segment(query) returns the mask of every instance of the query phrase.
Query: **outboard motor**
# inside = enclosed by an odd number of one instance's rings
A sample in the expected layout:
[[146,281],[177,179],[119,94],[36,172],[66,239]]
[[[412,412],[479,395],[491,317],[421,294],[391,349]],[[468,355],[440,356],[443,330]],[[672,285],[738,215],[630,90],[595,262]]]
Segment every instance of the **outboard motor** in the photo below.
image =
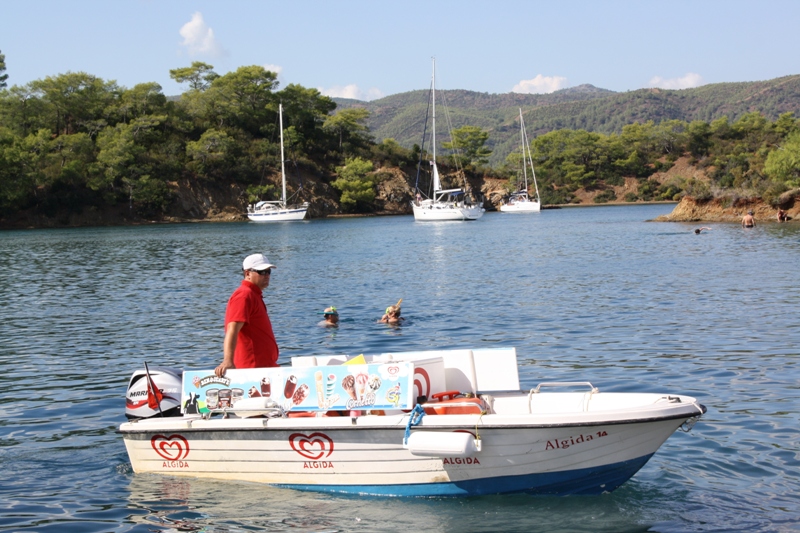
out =
[[149,374],[156,387],[162,394],[160,406],[153,409],[148,406],[148,389],[145,369],[136,370],[130,379],[126,395],[126,416],[130,419],[149,418],[162,416],[181,416],[180,408],[182,381],[182,371],[177,369],[162,367],[149,367]]

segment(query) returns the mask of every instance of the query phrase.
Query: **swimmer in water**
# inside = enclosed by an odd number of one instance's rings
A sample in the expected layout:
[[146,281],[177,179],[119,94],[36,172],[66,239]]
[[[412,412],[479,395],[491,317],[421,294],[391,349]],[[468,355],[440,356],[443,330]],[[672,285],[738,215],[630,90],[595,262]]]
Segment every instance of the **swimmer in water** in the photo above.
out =
[[702,231],[706,230],[709,231],[713,228],[705,227],[701,227],[703,228],[698,228],[694,230],[695,235],[696,234],[700,234]]
[[339,315],[336,307],[331,306],[325,309],[322,314],[324,315],[324,320],[317,324],[321,327],[338,327],[339,319]]
[[379,321],[381,323],[395,324],[396,325],[401,323],[405,319],[400,316],[401,310],[402,297],[395,305],[387,307],[385,313]]
[[751,228],[756,226],[754,216],[754,212],[751,210],[743,217],[742,222],[742,226],[747,228]]

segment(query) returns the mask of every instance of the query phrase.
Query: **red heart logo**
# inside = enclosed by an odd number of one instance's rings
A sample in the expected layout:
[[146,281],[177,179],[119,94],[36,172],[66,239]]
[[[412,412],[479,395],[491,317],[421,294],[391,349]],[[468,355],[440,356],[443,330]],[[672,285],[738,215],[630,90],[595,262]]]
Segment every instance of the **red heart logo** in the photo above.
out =
[[151,446],[158,455],[165,459],[172,461],[184,459],[188,456],[189,450],[189,445],[187,440],[182,435],[174,434],[169,436],[159,435],[154,435],[151,439]]
[[288,439],[292,449],[304,457],[313,460],[318,460],[323,457],[330,456],[334,448],[334,441],[324,433],[316,432],[309,435],[298,433],[291,434]]

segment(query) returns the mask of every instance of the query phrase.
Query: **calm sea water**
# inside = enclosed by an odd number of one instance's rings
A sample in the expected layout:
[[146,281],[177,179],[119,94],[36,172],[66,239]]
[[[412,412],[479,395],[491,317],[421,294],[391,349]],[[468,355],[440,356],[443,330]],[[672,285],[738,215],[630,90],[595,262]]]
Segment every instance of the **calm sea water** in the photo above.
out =
[[[645,222],[672,209],[670,205],[551,210],[533,216],[490,214],[473,223],[415,223],[411,217],[326,220],[274,225],[240,223],[0,232],[0,466],[0,529],[7,531],[447,531],[790,531],[800,529],[800,365],[800,320],[797,307],[800,224],[762,224],[748,231],[736,225],[712,224],[712,231],[696,236],[690,224]],[[360,499],[295,492],[258,485],[133,474],[117,426],[124,421],[124,397],[128,376],[145,361],[190,369],[213,368],[221,359],[224,308],[229,295],[240,282],[240,261],[251,252],[264,252],[278,267],[265,294],[284,362],[292,355],[373,353],[436,348],[517,346],[524,387],[551,380],[588,380],[602,390],[670,392],[694,395],[710,409],[690,433],[677,432],[633,479],[611,495],[566,498],[513,496],[436,500]],[[385,307],[403,298],[404,328],[375,324]],[[337,305],[343,320],[337,331],[316,327],[323,307]]]

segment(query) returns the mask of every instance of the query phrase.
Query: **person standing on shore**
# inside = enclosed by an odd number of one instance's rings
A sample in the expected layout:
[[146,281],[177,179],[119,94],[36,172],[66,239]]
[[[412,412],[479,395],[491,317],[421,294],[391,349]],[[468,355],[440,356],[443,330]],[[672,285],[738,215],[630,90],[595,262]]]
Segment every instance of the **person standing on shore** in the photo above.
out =
[[753,217],[754,213],[753,211],[748,211],[748,213],[743,217],[742,222],[742,226],[747,228],[751,228],[756,226],[754,216]]
[[243,260],[243,281],[230,297],[226,310],[225,321],[225,336],[223,346],[223,361],[215,370],[215,374],[221,378],[229,368],[250,368],[277,367],[279,351],[262,293],[269,285],[272,271],[275,267],[263,254],[252,254]]

